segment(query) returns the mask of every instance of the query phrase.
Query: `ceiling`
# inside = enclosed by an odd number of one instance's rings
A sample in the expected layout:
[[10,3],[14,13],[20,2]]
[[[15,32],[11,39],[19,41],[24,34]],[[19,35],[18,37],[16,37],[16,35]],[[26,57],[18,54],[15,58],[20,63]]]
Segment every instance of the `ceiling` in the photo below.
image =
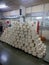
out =
[[0,3],[4,3],[9,7],[6,9],[0,9],[0,11],[8,11],[12,10],[19,9],[19,6],[22,5],[26,7],[28,7],[40,4],[47,3],[49,2],[49,0],[0,0]]

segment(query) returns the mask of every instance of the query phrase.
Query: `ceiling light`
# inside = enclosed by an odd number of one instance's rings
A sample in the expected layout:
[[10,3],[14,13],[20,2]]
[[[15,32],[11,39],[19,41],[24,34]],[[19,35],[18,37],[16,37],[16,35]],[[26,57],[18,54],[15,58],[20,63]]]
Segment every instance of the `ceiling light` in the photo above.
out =
[[0,4],[0,9],[1,9],[9,7],[4,4]]
[[36,19],[42,19],[42,17],[36,17]]

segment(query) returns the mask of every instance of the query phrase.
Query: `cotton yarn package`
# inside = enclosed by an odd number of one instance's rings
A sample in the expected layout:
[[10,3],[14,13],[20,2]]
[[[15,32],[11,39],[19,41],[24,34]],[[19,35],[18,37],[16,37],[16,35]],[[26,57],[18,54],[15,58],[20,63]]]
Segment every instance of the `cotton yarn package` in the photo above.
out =
[[45,57],[46,49],[46,45],[45,47],[44,43],[42,43],[41,39],[39,37],[35,32],[32,26],[31,27],[28,23],[24,23],[22,24],[21,22],[18,22],[14,23],[15,24],[11,27],[8,27],[4,32],[1,37],[1,40],[15,47],[16,48],[18,48],[25,51],[26,52],[33,55],[34,56],[38,57],[39,58],[43,58],[44,55]]

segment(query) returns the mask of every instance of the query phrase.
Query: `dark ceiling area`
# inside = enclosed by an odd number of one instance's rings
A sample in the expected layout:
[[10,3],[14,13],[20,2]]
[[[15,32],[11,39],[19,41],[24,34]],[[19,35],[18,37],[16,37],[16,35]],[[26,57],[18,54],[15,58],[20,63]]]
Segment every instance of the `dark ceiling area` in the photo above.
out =
[[20,4],[21,5],[27,7],[28,7],[41,4],[48,3],[49,3],[49,0],[0,0],[0,3],[4,3],[9,7],[5,9],[0,9],[0,11],[7,11],[19,9]]

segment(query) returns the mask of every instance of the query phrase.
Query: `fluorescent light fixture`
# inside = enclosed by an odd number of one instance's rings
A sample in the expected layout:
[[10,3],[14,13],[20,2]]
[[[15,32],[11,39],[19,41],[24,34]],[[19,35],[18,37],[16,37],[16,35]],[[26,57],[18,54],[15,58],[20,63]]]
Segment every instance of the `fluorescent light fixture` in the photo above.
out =
[[42,17],[36,17],[36,19],[42,19]]
[[0,9],[1,9],[9,7],[4,4],[0,4]]

